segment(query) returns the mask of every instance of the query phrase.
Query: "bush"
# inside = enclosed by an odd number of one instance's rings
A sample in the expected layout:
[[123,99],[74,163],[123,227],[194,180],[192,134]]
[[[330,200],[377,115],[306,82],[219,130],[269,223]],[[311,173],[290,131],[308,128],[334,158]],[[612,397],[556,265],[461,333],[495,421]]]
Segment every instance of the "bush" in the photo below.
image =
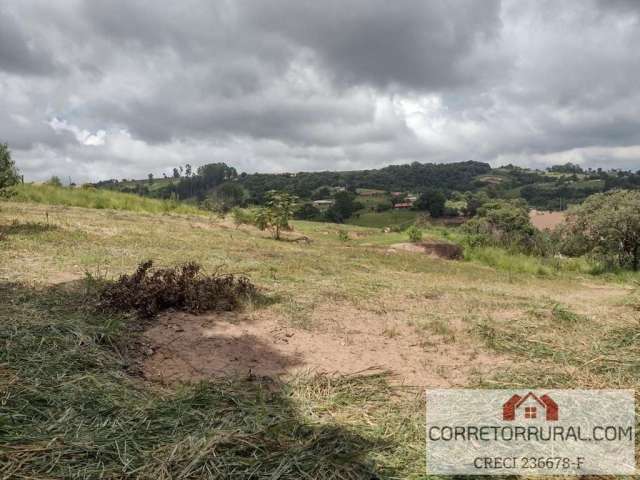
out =
[[296,219],[301,220],[313,220],[321,218],[321,211],[311,203],[306,202],[302,205],[295,211],[294,215]]
[[236,207],[236,208],[232,209],[232,216],[234,224],[238,226],[243,224],[254,225],[256,221],[254,213],[252,211]]
[[204,275],[200,273],[201,266],[192,262],[178,267],[170,268],[152,269],[154,263],[150,260],[140,264],[132,275],[123,275],[116,281],[106,283],[100,290],[97,307],[122,312],[133,311],[143,318],[150,318],[167,309],[173,308],[192,313],[199,313],[212,310],[230,311],[239,307],[243,301],[255,294],[256,289],[247,277],[229,274],[217,275]]
[[394,206],[389,202],[384,202],[377,204],[375,208],[375,211],[379,213],[391,210]]
[[14,162],[11,157],[11,153],[7,144],[0,144],[0,189],[17,184],[19,181],[19,175]]
[[294,207],[297,197],[284,192],[270,191],[265,195],[266,199],[265,206],[259,209],[255,215],[255,224],[261,230],[269,229],[274,239],[279,240],[281,231],[284,230],[292,230],[289,221],[293,216],[294,212]]
[[420,242],[422,239],[422,231],[414,225],[413,225],[407,229],[406,232],[408,235],[410,241],[414,243]]
[[550,239],[544,238],[541,232],[537,231],[530,221],[528,209],[525,202],[521,201],[496,200],[485,204],[477,210],[477,216],[469,220],[463,225],[462,230],[472,237],[472,242],[476,244],[492,245],[504,247],[512,251],[524,253],[534,253],[542,255],[553,254]]
[[637,271],[640,267],[640,191],[617,190],[605,193],[598,193],[587,198],[582,205],[575,208],[569,213],[563,231],[563,253],[576,255],[587,254],[600,261],[610,268],[618,267],[631,269]]

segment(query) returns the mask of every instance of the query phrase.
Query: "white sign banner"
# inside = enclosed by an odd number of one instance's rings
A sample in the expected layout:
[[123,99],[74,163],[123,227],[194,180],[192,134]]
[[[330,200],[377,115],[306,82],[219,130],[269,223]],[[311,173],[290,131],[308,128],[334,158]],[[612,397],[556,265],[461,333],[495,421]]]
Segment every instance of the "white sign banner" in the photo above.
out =
[[450,475],[501,475],[508,474],[531,475],[635,475],[635,411],[634,392],[630,390],[449,390],[427,390],[426,399],[427,474]]

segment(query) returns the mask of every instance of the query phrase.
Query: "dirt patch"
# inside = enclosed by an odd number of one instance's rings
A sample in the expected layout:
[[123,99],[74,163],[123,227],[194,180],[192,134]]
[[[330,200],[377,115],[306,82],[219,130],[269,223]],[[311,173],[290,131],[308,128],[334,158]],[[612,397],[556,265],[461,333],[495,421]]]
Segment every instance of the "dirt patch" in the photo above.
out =
[[444,340],[435,335],[427,341],[416,333],[416,329],[405,321],[396,320],[347,307],[350,311],[334,306],[313,313],[323,330],[306,330],[288,326],[272,312],[260,311],[250,315],[231,312],[199,316],[180,313],[164,316],[143,335],[149,347],[143,368],[145,377],[163,382],[196,381],[210,377],[230,375],[250,375],[286,378],[301,372],[312,372],[334,374],[350,374],[377,369],[391,372],[397,382],[410,385],[447,387],[466,384],[472,373],[490,371],[500,363],[495,356],[480,352],[470,346]]
[[424,242],[414,243],[398,243],[390,246],[390,251],[405,251],[419,253],[423,253],[435,257],[453,260],[461,259],[463,256],[463,251],[461,246],[443,242]]
[[564,222],[566,216],[565,212],[541,211],[531,210],[529,214],[532,223],[537,229],[542,230],[553,230],[559,225]]

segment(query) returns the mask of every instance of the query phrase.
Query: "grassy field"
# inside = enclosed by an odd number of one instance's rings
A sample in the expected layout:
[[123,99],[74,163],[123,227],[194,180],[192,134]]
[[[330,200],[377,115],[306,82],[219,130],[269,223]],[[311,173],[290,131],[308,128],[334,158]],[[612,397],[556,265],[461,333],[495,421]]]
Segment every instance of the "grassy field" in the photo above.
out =
[[87,208],[121,210],[152,213],[202,214],[205,213],[192,206],[171,200],[157,200],[136,195],[100,189],[86,188],[69,188],[45,185],[21,184],[8,189],[9,200],[21,202],[31,202],[52,205],[74,206]]
[[348,219],[347,224],[374,228],[395,227],[406,227],[414,222],[418,214],[416,211],[408,210],[393,209],[383,212],[369,212],[361,213]]
[[[404,233],[382,233],[380,229],[297,221],[285,241],[277,242],[252,227],[235,227],[232,222],[193,214],[166,215],[130,209],[91,209],[28,202],[26,194],[19,201],[0,203],[0,478],[145,478],[424,479],[424,386],[612,388],[640,388],[639,310],[640,290],[637,275],[592,275],[587,264],[553,266],[536,259],[515,257],[500,250],[468,250],[465,261],[446,261],[415,253],[390,251],[388,246],[406,240]],[[149,326],[129,316],[97,312],[87,306],[87,275],[110,278],[133,270],[140,261],[149,258],[164,266],[194,260],[208,271],[244,272],[257,284],[266,300],[228,318],[214,314],[193,319],[171,313]],[[215,331],[216,323],[255,333],[264,323],[287,332],[278,339],[250,335],[247,340],[267,358],[281,357],[287,344],[303,338],[317,339],[295,361],[303,367],[277,378],[248,372],[201,376],[197,382],[157,381],[147,375],[147,360],[134,355],[148,328],[175,328],[179,320]],[[346,372],[368,353],[362,346],[371,346],[374,370]],[[440,227],[425,232],[432,239],[459,240],[455,231]],[[324,370],[316,368],[323,360],[309,355],[335,339]],[[149,358],[164,366],[176,359],[157,356],[170,347],[155,345]]]

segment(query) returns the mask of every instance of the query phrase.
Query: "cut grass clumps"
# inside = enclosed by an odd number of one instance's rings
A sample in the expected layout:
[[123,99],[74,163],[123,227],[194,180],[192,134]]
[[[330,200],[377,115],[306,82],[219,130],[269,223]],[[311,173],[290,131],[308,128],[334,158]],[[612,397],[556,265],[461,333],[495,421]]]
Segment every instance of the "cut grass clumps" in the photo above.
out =
[[117,281],[105,283],[100,289],[98,305],[102,308],[120,312],[135,311],[141,318],[150,318],[167,309],[176,309],[195,314],[213,310],[222,311],[236,310],[244,301],[256,294],[256,288],[247,277],[228,274],[205,275],[201,273],[201,266],[193,262],[171,268],[153,268],[153,262],[149,260],[140,264],[132,275],[122,275]]
[[217,479],[343,480],[397,478],[421,478],[424,467],[422,413],[424,406],[390,399],[393,394],[385,375],[339,377],[302,375],[285,384],[260,378],[218,378],[192,385],[182,385],[173,390],[149,387],[124,373],[125,359],[104,340],[105,336],[124,341],[130,338],[123,319],[105,312],[91,312],[85,309],[79,285],[41,290],[0,282],[0,435],[0,479]]

